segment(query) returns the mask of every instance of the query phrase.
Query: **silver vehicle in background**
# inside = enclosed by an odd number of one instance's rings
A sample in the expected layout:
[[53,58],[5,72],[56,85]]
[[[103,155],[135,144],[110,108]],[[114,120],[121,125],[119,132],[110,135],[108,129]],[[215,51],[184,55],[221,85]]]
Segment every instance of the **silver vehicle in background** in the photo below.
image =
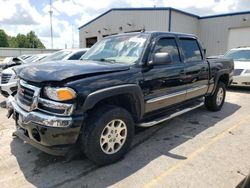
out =
[[234,61],[234,73],[233,80],[231,85],[233,86],[250,87],[250,47],[240,47],[229,50],[224,56],[224,58],[229,59],[233,59]]
[[[26,66],[25,64],[54,61],[69,60],[79,60],[88,49],[89,48],[86,48],[82,49],[73,49],[61,50],[57,52],[55,52],[51,54],[40,54],[34,55],[24,60],[23,61],[24,66]],[[18,79],[13,69],[13,66],[2,71],[0,89],[1,87],[0,91],[3,96],[7,97],[11,95],[15,95],[17,90],[17,83]]]
[[[13,69],[13,66],[10,67],[3,70],[2,71],[1,76],[0,91],[3,96],[7,97],[12,94],[14,93],[14,95],[17,88],[17,78],[15,73]],[[19,58],[20,62],[20,64],[19,63],[15,66],[19,65],[27,64],[40,61],[41,60],[45,58],[51,54],[37,54],[35,55],[30,56],[25,59],[23,59]]]

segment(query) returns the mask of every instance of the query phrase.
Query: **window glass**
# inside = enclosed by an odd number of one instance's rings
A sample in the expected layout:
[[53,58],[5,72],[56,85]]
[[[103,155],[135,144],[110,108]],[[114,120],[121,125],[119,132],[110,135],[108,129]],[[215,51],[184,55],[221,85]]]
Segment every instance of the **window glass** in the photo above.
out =
[[64,60],[62,59],[64,58],[68,55],[72,53],[72,51],[66,51],[63,50],[53,53],[42,60],[41,62],[54,61]]
[[79,60],[81,57],[86,51],[80,51],[78,52],[77,52],[70,57],[69,60]]
[[141,34],[137,34],[131,35],[133,34],[125,35],[118,35],[111,37],[105,38],[102,40],[98,42],[83,55],[81,59],[86,60],[101,61],[105,63],[109,62],[110,63],[125,63],[129,64],[134,63],[141,57],[147,39],[149,35],[139,33]]
[[200,51],[197,41],[193,39],[180,39],[184,55],[185,61],[186,62],[190,62],[201,61],[202,59],[201,51]]
[[172,62],[180,62],[180,58],[179,53],[176,42],[174,38],[161,38],[156,44],[154,49],[154,53],[165,52],[166,52],[170,55]]
[[237,49],[238,50],[232,49],[234,50],[231,50],[224,55],[224,58],[228,59],[232,59],[236,61],[250,61],[250,50],[244,50],[246,49],[241,50]]

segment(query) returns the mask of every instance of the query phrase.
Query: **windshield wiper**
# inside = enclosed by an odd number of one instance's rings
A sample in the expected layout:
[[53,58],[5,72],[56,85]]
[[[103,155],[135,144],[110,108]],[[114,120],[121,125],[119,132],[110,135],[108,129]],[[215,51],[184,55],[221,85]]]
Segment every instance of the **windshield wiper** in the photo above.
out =
[[107,62],[116,63],[116,60],[114,59],[104,58],[100,58],[102,59],[98,59],[98,61]]
[[105,58],[102,58],[98,59],[81,59],[83,60],[87,60],[98,61],[105,62],[116,63],[116,60],[114,59]]

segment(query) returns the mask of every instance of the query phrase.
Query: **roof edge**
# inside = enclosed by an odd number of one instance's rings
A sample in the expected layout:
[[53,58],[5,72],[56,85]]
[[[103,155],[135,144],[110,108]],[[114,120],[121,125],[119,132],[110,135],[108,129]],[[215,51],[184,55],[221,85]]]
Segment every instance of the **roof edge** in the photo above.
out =
[[155,11],[168,10],[172,10],[186,15],[198,18],[200,18],[199,16],[194,14],[190,13],[177,9],[170,7],[146,7],[142,8],[113,8],[105,12],[93,19],[83,25],[78,28],[79,30],[88,25],[96,20],[112,11],[146,11],[144,10],[149,11]]
[[201,19],[215,18],[218,17],[230,16],[239,15],[246,14],[250,14],[250,11],[244,11],[240,12],[236,12],[230,13],[219,14],[207,16],[203,16],[199,18]]
[[79,29],[79,30],[93,22],[102,17],[110,12],[115,11],[146,11],[144,10],[152,11],[171,10],[175,11],[179,13],[194,17],[198,18],[199,19],[206,19],[219,17],[230,16],[246,14],[250,14],[250,11],[235,12],[231,13],[227,13],[214,15],[206,16],[199,16],[195,14],[194,14],[184,11],[175,8],[169,7],[146,7],[144,8],[112,8],[93,19],[83,25],[77,28]]

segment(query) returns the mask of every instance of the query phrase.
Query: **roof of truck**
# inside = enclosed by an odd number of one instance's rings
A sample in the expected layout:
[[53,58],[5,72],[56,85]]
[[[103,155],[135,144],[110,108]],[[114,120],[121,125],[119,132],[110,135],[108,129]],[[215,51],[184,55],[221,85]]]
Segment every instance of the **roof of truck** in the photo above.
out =
[[146,35],[157,35],[155,36],[160,35],[173,35],[181,37],[196,38],[198,38],[195,35],[183,33],[175,32],[170,32],[154,31],[143,31],[141,32],[134,32],[126,33],[122,33],[115,35],[113,35],[105,37],[106,38],[111,38],[116,36],[131,35],[145,34]]

